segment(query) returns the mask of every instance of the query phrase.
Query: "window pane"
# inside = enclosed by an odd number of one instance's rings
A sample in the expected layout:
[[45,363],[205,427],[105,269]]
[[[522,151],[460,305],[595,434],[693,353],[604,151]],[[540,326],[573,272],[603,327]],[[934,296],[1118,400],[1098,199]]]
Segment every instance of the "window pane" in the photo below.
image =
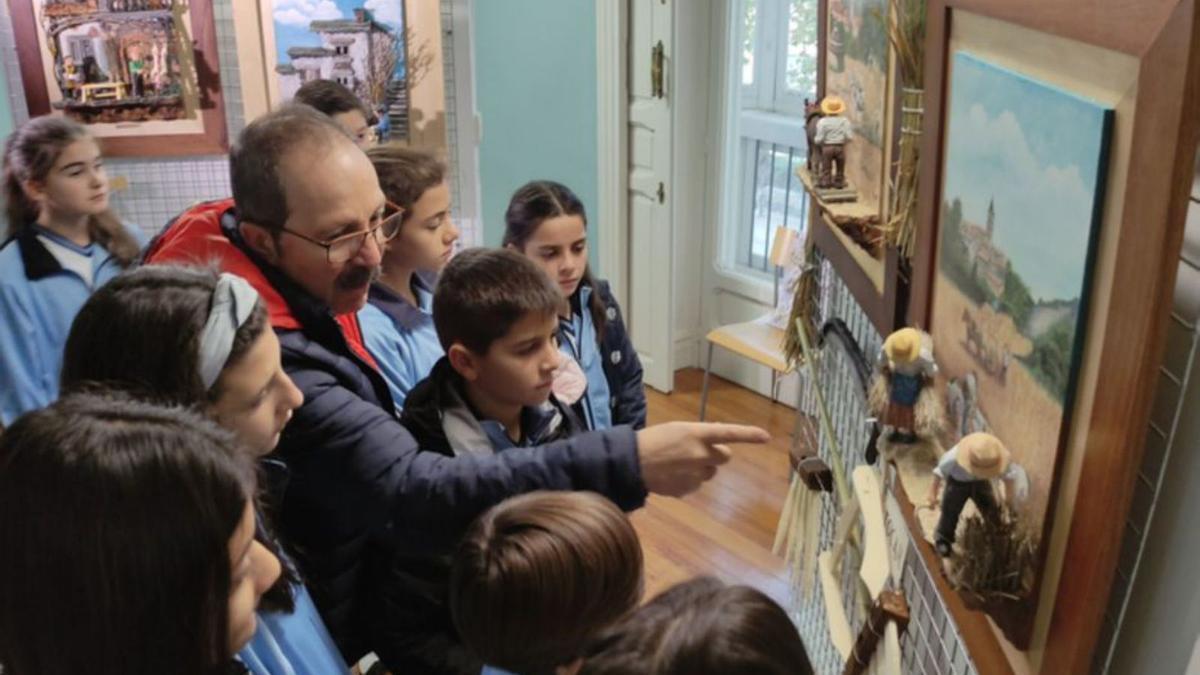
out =
[[751,272],[770,273],[769,254],[775,228],[783,225],[802,233],[804,229],[808,197],[795,172],[804,162],[804,149],[785,145],[747,139],[743,147],[753,154],[753,190],[747,204],[750,212],[739,218],[741,231],[738,240],[744,248],[737,257],[739,266]]
[[817,72],[817,25],[818,21],[817,0],[790,0],[786,70],[786,87],[790,93],[815,99]]
[[755,43],[757,11],[757,0],[744,0],[742,55],[742,84],[747,86],[754,84]]

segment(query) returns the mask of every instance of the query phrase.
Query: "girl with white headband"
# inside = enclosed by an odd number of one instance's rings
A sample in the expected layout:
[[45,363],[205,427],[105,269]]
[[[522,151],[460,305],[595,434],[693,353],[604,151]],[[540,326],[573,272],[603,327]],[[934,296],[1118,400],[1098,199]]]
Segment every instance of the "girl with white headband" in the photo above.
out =
[[[77,315],[66,342],[61,387],[64,392],[98,386],[118,390],[159,404],[196,409],[234,433],[247,451],[260,458],[272,452],[293,410],[303,402],[302,395],[282,369],[279,344],[257,292],[242,278],[199,268],[149,265],[119,276],[91,297]],[[263,596],[256,635],[238,657],[252,673],[316,675],[348,672],[295,569],[283,555],[284,579]],[[266,493],[280,495],[285,478],[281,464],[266,459]],[[277,551],[279,546],[259,522],[259,538]]]

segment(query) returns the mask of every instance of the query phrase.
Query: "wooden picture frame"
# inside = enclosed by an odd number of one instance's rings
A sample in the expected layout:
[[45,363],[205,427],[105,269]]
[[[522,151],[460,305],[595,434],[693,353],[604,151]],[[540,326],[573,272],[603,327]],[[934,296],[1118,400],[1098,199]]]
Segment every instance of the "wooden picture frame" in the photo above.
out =
[[[1057,457],[1055,485],[1042,545],[1041,580],[1027,653],[1006,644],[981,612],[970,611],[940,574],[933,575],[977,665],[987,664],[987,672],[1040,672],[1045,674],[1089,671],[1114,576],[1124,523],[1141,458],[1181,243],[1197,141],[1200,83],[1196,70],[1200,44],[1195,38],[1200,29],[1195,0],[1155,0],[1141,3],[1083,0],[929,0],[925,52],[926,105],[922,143],[918,241],[908,319],[910,325],[928,325],[931,314],[943,175],[948,62],[956,27],[978,20],[1042,36],[1066,49],[1098,49],[1132,61],[1133,88],[1126,90],[1116,113],[1118,151],[1110,159],[1104,220],[1085,349],[1068,444]],[[926,566],[937,571],[941,563],[929,545],[919,545]],[[911,528],[920,534],[908,495],[899,494]],[[1049,68],[1059,67],[1054,59],[1042,58]]]
[[[191,54],[196,78],[198,110],[192,126],[197,129],[183,132],[135,132],[118,135],[96,134],[105,156],[182,156],[223,154],[228,151],[229,141],[217,59],[217,41],[211,0],[187,0],[180,5],[187,14],[191,31],[190,38],[195,48]],[[8,0],[21,75],[29,115],[33,117],[57,112],[51,106],[51,94],[47,79],[47,66],[44,62],[44,49],[39,41],[42,28],[37,22],[34,4],[44,0]],[[172,0],[171,8],[178,13],[181,0]],[[88,4],[88,0],[81,0],[80,5]]]

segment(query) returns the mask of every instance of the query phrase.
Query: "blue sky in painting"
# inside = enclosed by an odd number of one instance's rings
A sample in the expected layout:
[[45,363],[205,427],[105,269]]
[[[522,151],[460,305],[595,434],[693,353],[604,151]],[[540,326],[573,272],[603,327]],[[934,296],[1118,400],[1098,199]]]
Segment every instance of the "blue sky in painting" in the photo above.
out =
[[372,10],[377,20],[394,28],[400,27],[402,14],[402,0],[273,0],[274,29],[278,63],[288,63],[287,49],[294,46],[319,46],[319,40],[307,29],[312,20],[326,20],[353,17],[353,10],[358,6]]
[[1105,120],[1112,112],[1102,105],[981,60],[962,51],[954,54],[948,113],[944,200],[962,199],[964,219],[984,225],[989,198],[996,201],[996,243],[1005,253],[1036,299],[1070,299],[1080,297],[1092,224],[1102,149],[1107,142]]

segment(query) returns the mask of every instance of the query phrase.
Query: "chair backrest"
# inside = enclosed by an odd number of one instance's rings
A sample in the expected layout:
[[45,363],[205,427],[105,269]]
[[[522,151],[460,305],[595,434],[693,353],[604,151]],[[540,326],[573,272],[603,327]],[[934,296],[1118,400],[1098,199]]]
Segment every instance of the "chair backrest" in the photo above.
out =
[[775,230],[769,258],[770,262],[776,267],[782,267],[788,264],[792,243],[798,235],[796,231],[784,226],[778,226]]

